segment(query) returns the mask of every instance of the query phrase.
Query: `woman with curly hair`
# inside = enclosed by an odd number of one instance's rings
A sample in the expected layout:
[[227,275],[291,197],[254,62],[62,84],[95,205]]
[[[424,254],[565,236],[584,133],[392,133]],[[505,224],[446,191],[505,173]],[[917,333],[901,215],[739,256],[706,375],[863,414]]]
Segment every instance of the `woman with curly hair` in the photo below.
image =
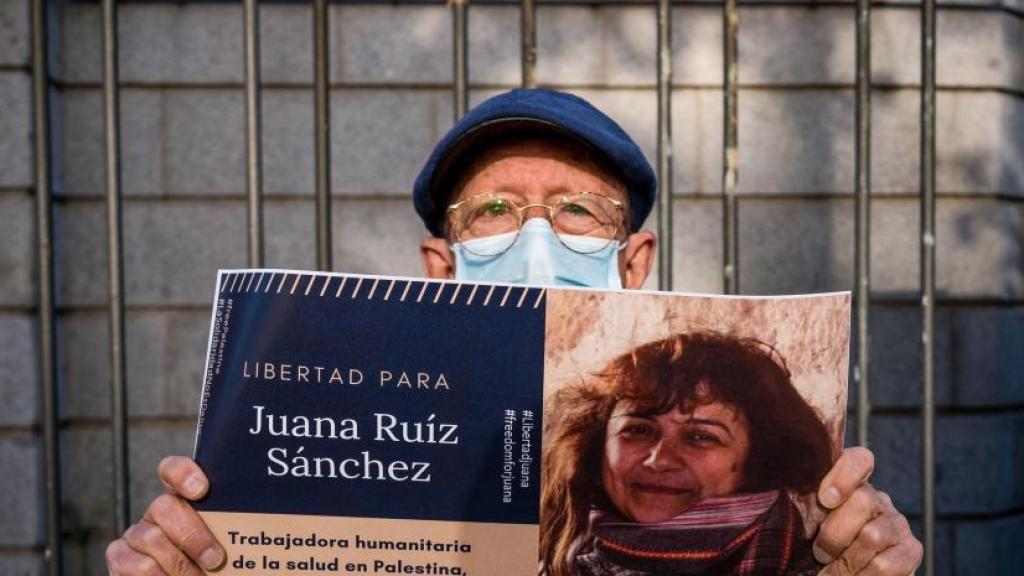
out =
[[620,356],[589,381],[559,390],[549,408],[544,450],[541,513],[541,572],[549,576],[583,576],[668,574],[767,575],[816,573],[819,567],[814,561],[799,512],[789,495],[812,493],[833,463],[833,441],[817,413],[796,391],[784,361],[772,347],[754,340],[707,333],[680,334],[640,346]]

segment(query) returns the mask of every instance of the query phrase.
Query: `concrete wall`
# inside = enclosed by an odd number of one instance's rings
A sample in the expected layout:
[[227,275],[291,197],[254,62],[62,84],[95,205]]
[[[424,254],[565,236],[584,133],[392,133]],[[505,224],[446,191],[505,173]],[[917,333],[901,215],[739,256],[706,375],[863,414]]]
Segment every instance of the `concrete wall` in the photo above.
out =
[[[937,430],[938,563],[943,576],[1006,573],[1024,562],[1024,64],[1024,26],[1016,0],[1001,7],[941,9],[938,16],[938,201]],[[214,270],[245,264],[244,123],[241,7],[236,3],[123,2],[120,18],[124,219],[133,516],[160,490],[153,468],[163,454],[190,452]],[[745,5],[740,11],[741,282],[744,292],[761,294],[849,289],[853,273],[854,18],[849,6]],[[331,7],[332,149],[335,269],[344,271],[420,275],[416,246],[423,232],[407,200],[410,184],[427,152],[452,122],[450,16],[442,3],[344,4]],[[66,567],[69,574],[104,574],[102,550],[112,537],[102,122],[99,11],[95,2],[55,2],[52,18],[55,213]],[[875,480],[912,519],[919,515],[920,437],[916,408],[920,392],[917,231],[919,32],[916,10],[879,6],[873,16],[873,256],[873,445],[879,460]],[[29,0],[1,0],[0,5],[0,411],[0,574],[36,574],[42,571],[43,521],[37,345]],[[682,290],[720,292],[721,26],[718,7],[685,3],[674,12],[675,283]],[[262,7],[263,138],[268,265],[293,268],[314,266],[311,14],[308,5],[275,2]],[[579,92],[619,120],[652,157],[655,149],[654,11],[646,6],[595,3],[539,7],[539,82]],[[518,84],[518,9],[512,4],[477,4],[470,13],[472,100]]]

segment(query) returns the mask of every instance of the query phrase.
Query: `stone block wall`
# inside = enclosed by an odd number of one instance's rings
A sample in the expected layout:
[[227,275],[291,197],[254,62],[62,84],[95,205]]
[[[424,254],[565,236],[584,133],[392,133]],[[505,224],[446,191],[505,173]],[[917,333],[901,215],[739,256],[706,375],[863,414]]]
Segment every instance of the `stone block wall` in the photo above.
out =
[[[938,565],[943,576],[1007,573],[1024,562],[1024,51],[1024,22],[1018,0],[943,4],[938,14],[938,311],[936,320]],[[245,265],[244,118],[241,5],[233,2],[155,2],[120,2],[121,115],[132,507],[135,517],[160,489],[153,470],[163,454],[190,452],[215,270]],[[853,282],[854,21],[852,5],[749,2],[740,8],[740,277],[744,293],[765,294],[849,289]],[[104,574],[102,551],[112,535],[104,186],[99,8],[96,2],[66,0],[51,2],[52,107],[65,566],[67,574]],[[452,123],[450,16],[443,2],[344,2],[330,7],[334,268],[350,272],[421,275],[416,247],[424,232],[409,203],[410,184],[432,145]],[[920,528],[918,246],[919,19],[915,8],[877,6],[873,13],[872,254],[872,395],[877,408],[870,432],[878,460],[875,481]],[[44,527],[40,420],[29,0],[0,0],[0,383],[0,574],[41,574]],[[674,11],[674,282],[679,290],[721,292],[722,36],[719,6],[679,1]],[[311,8],[300,2],[264,2],[261,11],[264,175],[268,266],[306,268],[314,266]],[[580,93],[621,122],[652,158],[655,150],[655,19],[652,5],[596,2],[539,3],[539,83]],[[470,10],[470,78],[473,103],[519,83],[519,11],[513,2],[474,3]]]

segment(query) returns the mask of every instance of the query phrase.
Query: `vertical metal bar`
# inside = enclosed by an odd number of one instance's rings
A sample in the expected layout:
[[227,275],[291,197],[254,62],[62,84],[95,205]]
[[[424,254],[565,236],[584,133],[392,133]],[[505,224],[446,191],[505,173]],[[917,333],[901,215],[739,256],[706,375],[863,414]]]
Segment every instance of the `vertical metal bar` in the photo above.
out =
[[924,0],[922,7],[922,56],[920,180],[921,186],[920,211],[921,232],[920,259],[922,306],[923,381],[922,386],[922,508],[924,516],[924,564],[926,576],[935,576],[935,492],[934,434],[935,414],[934,387],[934,328],[936,256],[935,201],[936,71],[936,13],[935,0]]
[[536,9],[535,0],[522,0],[521,7],[521,31],[522,87],[527,88],[536,88]]
[[739,18],[736,0],[725,0],[723,7],[724,72],[724,104],[723,117],[724,125],[723,148],[723,268],[724,286],[726,294],[737,294],[739,289],[738,262],[739,251],[738,240],[738,210],[737,199],[739,154],[738,147],[738,22]]
[[122,224],[120,157],[117,27],[117,5],[115,0],[102,0],[103,65],[103,85],[106,153],[106,176],[109,270],[110,344],[112,394],[112,435],[114,474],[115,533],[120,534],[128,527],[130,519],[128,478],[127,405],[124,339],[125,324],[124,315],[124,288],[122,242],[123,231]]
[[672,187],[671,92],[672,73],[671,54],[671,0],[658,0],[657,9],[657,114],[658,132],[657,153],[658,203],[658,269],[660,290],[672,290],[673,278],[672,247],[673,238]]
[[46,541],[45,560],[48,574],[55,576],[61,572],[62,560],[60,511],[61,495],[60,466],[60,450],[58,425],[56,364],[52,213],[50,165],[49,79],[47,45],[48,41],[46,0],[32,0],[32,54],[35,148],[35,182],[36,204],[39,305],[39,363],[44,439],[44,462]]
[[870,284],[870,196],[871,91],[870,28],[871,0],[857,0],[856,13],[856,132],[855,153],[856,174],[855,191],[856,200],[855,217],[856,240],[855,259],[855,296],[857,315],[857,358],[854,374],[858,389],[857,418],[858,443],[862,446],[867,446],[869,441],[869,422],[871,412],[869,370],[870,337],[869,328]]
[[248,261],[250,267],[262,267],[264,259],[264,239],[262,192],[261,155],[261,113],[259,85],[260,81],[258,32],[259,28],[259,10],[257,0],[244,0],[244,9],[245,83],[246,105],[247,167],[246,173],[248,202]]
[[330,164],[330,117],[328,75],[328,9],[326,0],[314,0],[313,23],[314,35],[315,101],[315,135],[316,183],[317,265],[319,270],[328,271],[332,268],[332,230]]
[[468,0],[451,0],[452,14],[453,44],[453,76],[454,116],[456,121],[465,114],[468,108],[468,55],[467,51],[468,23]]

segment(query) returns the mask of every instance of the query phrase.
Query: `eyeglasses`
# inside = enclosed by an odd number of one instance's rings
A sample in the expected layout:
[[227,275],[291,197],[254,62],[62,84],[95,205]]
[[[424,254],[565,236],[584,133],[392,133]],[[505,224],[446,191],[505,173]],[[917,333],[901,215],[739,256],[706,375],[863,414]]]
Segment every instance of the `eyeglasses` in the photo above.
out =
[[[499,193],[488,193],[472,196],[449,206],[447,210],[451,236],[469,252],[482,256],[496,256],[508,250],[514,244],[525,221],[524,214],[527,209],[537,207],[547,211],[547,216],[560,243],[568,249],[583,254],[595,253],[602,250],[623,234],[623,202],[600,194],[584,192],[560,195],[551,203],[520,205],[510,198]],[[493,242],[467,244],[470,240],[493,238]],[[580,237],[586,237],[587,241],[580,241]]]

